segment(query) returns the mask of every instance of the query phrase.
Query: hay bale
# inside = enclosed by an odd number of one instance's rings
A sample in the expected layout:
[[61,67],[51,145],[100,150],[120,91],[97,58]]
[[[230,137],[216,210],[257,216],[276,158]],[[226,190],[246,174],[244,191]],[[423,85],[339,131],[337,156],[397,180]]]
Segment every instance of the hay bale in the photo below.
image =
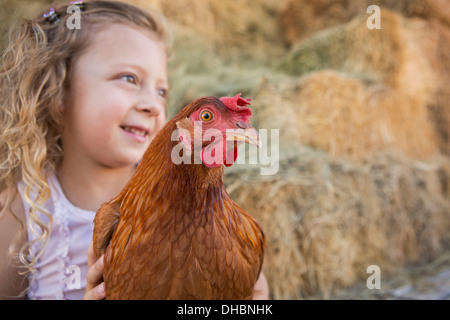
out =
[[[389,86],[396,87],[403,83],[408,83],[415,80],[411,79],[407,71],[411,69],[415,70],[418,83],[428,89],[433,81],[433,76],[430,72],[426,60],[417,45],[410,41],[410,33],[406,32],[405,21],[401,16],[386,10],[383,13],[383,28],[371,30],[367,28],[365,18],[356,18],[346,24],[319,33],[294,47],[279,65],[280,70],[292,75],[300,75],[323,69],[333,69],[358,76],[374,82],[381,82]],[[423,75],[417,71],[425,71]],[[415,89],[420,86],[414,85]]]
[[428,54],[427,55],[432,63],[432,67],[438,78],[436,89],[435,98],[430,109],[434,116],[434,120],[439,134],[440,144],[441,151],[445,154],[450,155],[450,86],[447,84],[450,83],[450,24],[446,25],[438,21],[434,21],[430,23],[430,30],[428,38],[422,38],[422,42],[428,50]]
[[[213,0],[173,0],[169,1],[159,0],[153,0],[171,22],[194,31],[199,36],[204,37],[218,45],[218,50],[225,54],[230,50],[230,46],[239,48],[240,53],[249,51],[257,47],[264,47],[268,50],[272,50],[275,46],[272,44],[281,44],[282,41],[278,33],[277,22],[275,18],[278,12],[286,0],[279,1],[263,0],[259,0],[257,6],[252,0],[231,0],[227,1]],[[256,51],[255,54],[265,54],[265,52],[260,52]]]
[[437,130],[440,150],[446,154],[450,154],[450,89],[447,84],[450,80],[450,8],[447,2],[442,0],[381,0],[378,4],[381,8],[381,30],[368,30],[365,25],[367,17],[366,8],[373,3],[369,1],[335,1],[325,0],[310,2],[299,0],[292,0],[281,10],[279,19],[283,35],[289,45],[297,44],[281,65],[282,69],[292,74],[302,74],[327,68],[331,68],[375,81],[380,80],[393,88],[400,88],[410,96],[412,101],[428,96],[425,101],[430,109]]
[[[301,78],[283,94],[290,97],[285,99],[289,108],[288,117],[295,115],[298,124],[294,130],[299,138],[299,142],[328,151],[333,155],[348,155],[354,160],[363,159],[370,156],[375,152],[389,148],[401,150],[414,159],[423,159],[439,153],[439,136],[428,107],[434,103],[438,79],[427,58],[427,48],[422,46],[429,27],[421,20],[409,20],[387,10],[383,10],[383,27],[379,30],[371,30],[367,28],[365,18],[356,18],[344,25],[319,33],[294,47],[279,66],[282,71]],[[263,92],[265,88],[260,88],[255,92]]]
[[268,246],[264,266],[264,270],[270,285],[272,299],[293,299],[315,297],[330,298],[336,290],[357,284],[364,284],[368,276],[365,271],[369,265],[378,265],[384,275],[392,274],[405,263],[425,261],[444,251],[449,246],[450,202],[448,186],[450,171],[450,161],[445,158],[437,158],[427,162],[414,162],[401,155],[390,153],[380,153],[364,164],[358,164],[330,156],[326,153],[307,148],[290,148],[281,151],[280,172],[273,176],[260,176],[258,167],[248,165],[228,168],[225,180],[228,191],[233,199],[260,221],[267,235]]
[[419,17],[429,21],[435,19],[449,26],[450,24],[450,9],[446,0],[380,0],[375,3],[370,0],[361,1],[333,0],[307,1],[308,0],[289,0],[279,12],[278,18],[282,34],[285,41],[289,46],[307,39],[319,31],[335,27],[348,22],[354,18],[363,15],[366,19],[370,16],[365,12],[369,6],[375,4],[380,6],[382,23],[384,23],[384,18],[385,8],[389,11],[393,11],[405,17]]
[[289,46],[307,39],[315,33],[322,30],[334,27],[349,21],[353,18],[364,13],[367,6],[364,1],[328,0],[313,1],[303,0],[289,0],[279,13],[278,19],[283,37],[285,41]]
[[450,26],[450,9],[448,5],[448,1],[444,0],[380,0],[380,5],[389,9],[400,13],[406,17],[418,17],[422,18],[426,20],[431,20],[436,19]]
[[362,161],[383,150],[392,149],[400,150],[413,159],[425,159],[439,153],[438,142],[434,126],[429,117],[427,106],[415,96],[409,96],[379,85],[368,85],[363,80],[330,70],[313,73],[294,79],[290,78],[279,81],[271,81],[270,77],[262,81],[252,94],[254,98],[254,125],[261,129],[279,129],[281,146],[296,146],[305,145],[324,150],[335,156],[346,157],[355,161]]

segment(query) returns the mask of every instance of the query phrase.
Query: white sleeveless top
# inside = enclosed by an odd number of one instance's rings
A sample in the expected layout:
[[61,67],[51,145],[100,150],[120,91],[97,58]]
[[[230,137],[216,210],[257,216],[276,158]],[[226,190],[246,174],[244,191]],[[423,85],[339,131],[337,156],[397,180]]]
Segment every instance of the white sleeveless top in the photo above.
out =
[[[83,299],[86,283],[86,276],[88,267],[87,260],[87,250],[92,238],[95,212],[84,210],[74,206],[65,196],[54,172],[48,179],[51,192],[50,199],[43,205],[52,215],[53,223],[48,244],[40,258],[35,263],[36,272],[28,294],[28,299]],[[19,182],[18,188],[21,195],[27,218],[30,207],[24,198],[25,183]],[[28,239],[31,240],[37,237],[28,229]],[[48,224],[48,220],[44,215],[43,219]],[[41,230],[37,225],[35,230]]]

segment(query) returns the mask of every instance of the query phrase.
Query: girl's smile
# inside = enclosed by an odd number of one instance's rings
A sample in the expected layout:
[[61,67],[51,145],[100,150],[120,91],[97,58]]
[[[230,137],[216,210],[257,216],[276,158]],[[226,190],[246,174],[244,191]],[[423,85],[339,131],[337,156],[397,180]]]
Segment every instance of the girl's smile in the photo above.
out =
[[123,126],[120,126],[123,131],[135,141],[145,143],[147,140],[148,135],[151,130],[151,129],[146,127],[140,126],[132,126],[127,125]]

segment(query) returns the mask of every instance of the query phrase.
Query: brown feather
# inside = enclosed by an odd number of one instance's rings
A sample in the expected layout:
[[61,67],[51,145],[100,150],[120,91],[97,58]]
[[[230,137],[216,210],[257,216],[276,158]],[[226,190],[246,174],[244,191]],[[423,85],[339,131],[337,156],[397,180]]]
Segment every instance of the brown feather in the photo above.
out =
[[[262,267],[265,243],[264,234],[259,224],[230,198],[223,185],[223,166],[216,168],[208,168],[202,164],[185,164],[175,165],[170,158],[170,153],[176,142],[170,140],[172,132],[194,111],[206,103],[220,107],[221,103],[217,98],[208,97],[194,101],[173,118],[157,135],[146,152],[133,177],[119,195],[100,209],[95,220],[94,238],[98,255],[105,250],[105,243],[110,239],[109,245],[106,250],[104,276],[107,299],[250,299],[253,294],[253,289]],[[113,218],[119,211],[120,217],[115,228]]]
[[98,258],[106,251],[107,246],[108,246],[120,216],[119,209],[119,204],[112,202],[103,204],[97,212],[94,221],[96,228],[97,232],[94,233],[93,238],[93,244],[94,252]]

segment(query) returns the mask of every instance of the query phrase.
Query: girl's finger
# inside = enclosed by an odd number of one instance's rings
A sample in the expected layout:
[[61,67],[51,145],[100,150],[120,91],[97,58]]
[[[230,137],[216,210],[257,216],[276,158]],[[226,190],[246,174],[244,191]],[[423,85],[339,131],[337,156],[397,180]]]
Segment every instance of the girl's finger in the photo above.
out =
[[102,283],[97,286],[91,290],[88,291],[87,290],[83,299],[86,300],[100,300],[105,299],[106,296],[105,291],[105,285],[103,281]]
[[86,290],[88,291],[92,288],[96,286],[101,282],[102,282],[103,277],[104,263],[104,255],[102,255],[95,263],[95,264],[88,268],[88,271],[86,277],[86,282],[87,280],[86,286]]
[[88,262],[88,267],[89,267],[94,264],[97,260],[97,258],[94,252],[93,246],[93,242],[91,241],[88,248],[87,252]]

